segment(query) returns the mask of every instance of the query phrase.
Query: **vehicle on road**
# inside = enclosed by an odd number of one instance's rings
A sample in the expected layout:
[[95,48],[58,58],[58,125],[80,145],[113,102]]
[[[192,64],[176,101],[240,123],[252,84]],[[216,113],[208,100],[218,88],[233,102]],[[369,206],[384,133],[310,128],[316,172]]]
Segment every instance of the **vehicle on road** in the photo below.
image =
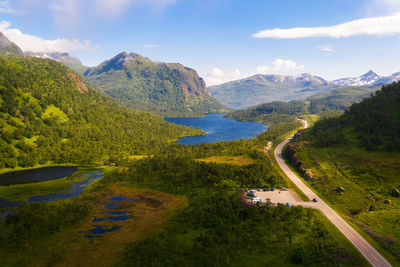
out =
[[313,200],[313,202],[317,202],[317,198],[313,198],[312,202]]

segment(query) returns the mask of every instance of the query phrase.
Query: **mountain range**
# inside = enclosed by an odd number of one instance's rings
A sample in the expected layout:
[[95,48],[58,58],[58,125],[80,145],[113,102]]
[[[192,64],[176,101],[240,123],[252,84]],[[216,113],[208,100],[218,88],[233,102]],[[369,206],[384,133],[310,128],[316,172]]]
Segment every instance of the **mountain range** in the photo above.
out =
[[271,74],[265,75],[259,74],[246,78],[214,86],[210,86],[209,89],[213,96],[226,106],[235,109],[240,109],[264,103],[276,101],[290,101],[328,92],[335,89],[343,87],[356,87],[375,86],[394,82],[400,80],[400,71],[390,76],[381,76],[372,71],[370,71],[358,77],[344,78],[328,81],[320,77],[309,74],[291,75],[287,76],[283,75],[275,75]]
[[303,74],[294,76],[274,75],[271,74],[267,75],[258,74],[247,78],[235,81],[228,82],[220,85],[212,86],[208,88],[214,97],[227,106],[231,108],[238,109],[245,108],[259,104],[275,101],[289,101],[314,95],[326,92],[338,87],[337,85],[328,82],[322,78],[308,74]]
[[[79,59],[64,52],[45,53],[25,51],[25,56],[29,56],[38,58],[51,59],[62,63],[83,76],[85,80],[89,83],[96,89],[116,100],[123,105],[130,108],[158,113],[164,115],[183,115],[220,112],[227,110],[224,106],[211,96],[203,79],[199,76],[195,70],[178,63],[166,63],[154,62],[148,58],[135,53],[129,53],[123,52],[110,59],[105,61],[98,66],[89,68],[83,65]],[[5,55],[24,56],[22,50],[0,33],[0,53]]]
[[135,53],[129,53],[123,52],[93,68],[88,68],[82,75],[101,91],[113,98],[124,105],[131,108],[165,114],[199,113],[221,112],[226,108],[212,97],[208,90],[204,81],[195,70],[178,63],[164,63],[154,62],[148,58]]

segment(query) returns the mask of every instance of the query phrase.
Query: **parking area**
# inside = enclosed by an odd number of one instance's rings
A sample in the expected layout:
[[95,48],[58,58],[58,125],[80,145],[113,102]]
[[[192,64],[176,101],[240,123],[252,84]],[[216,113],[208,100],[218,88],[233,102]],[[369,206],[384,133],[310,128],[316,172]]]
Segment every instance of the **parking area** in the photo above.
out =
[[[278,189],[266,191],[264,191],[260,189],[256,189],[252,191],[254,195],[254,197],[249,201],[257,200],[255,201],[259,200],[262,204],[263,203],[270,201],[272,204],[276,205],[279,203],[286,205],[288,202],[290,206],[297,205],[305,207],[309,207],[313,208],[316,204],[316,203],[309,201],[311,202],[305,202],[300,198],[298,194],[291,189],[283,189],[285,190]],[[250,190],[246,192],[249,194]]]

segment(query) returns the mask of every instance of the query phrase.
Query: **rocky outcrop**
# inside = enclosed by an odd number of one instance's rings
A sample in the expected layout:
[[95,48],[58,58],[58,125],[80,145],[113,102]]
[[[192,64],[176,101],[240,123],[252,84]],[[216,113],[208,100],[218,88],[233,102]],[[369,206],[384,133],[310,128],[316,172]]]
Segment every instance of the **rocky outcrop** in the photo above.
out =
[[345,190],[342,186],[338,186],[336,189],[337,192],[344,193],[345,191]]
[[394,197],[399,197],[400,193],[398,189],[396,188],[392,188],[391,195]]
[[295,148],[293,145],[289,144],[284,151],[284,157],[288,159],[292,165],[296,167],[296,169],[308,180],[313,181],[317,178],[316,177],[312,171],[313,170],[307,169],[303,166],[306,164],[302,161],[300,161],[296,155],[297,150]]

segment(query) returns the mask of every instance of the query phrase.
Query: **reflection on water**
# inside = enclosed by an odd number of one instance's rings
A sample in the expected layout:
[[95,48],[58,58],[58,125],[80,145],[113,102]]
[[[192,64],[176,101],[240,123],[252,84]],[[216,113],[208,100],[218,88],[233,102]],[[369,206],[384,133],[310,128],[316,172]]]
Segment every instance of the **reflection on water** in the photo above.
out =
[[7,185],[20,184],[43,181],[52,180],[69,176],[76,172],[79,169],[76,167],[65,167],[59,166],[61,167],[46,167],[28,170],[17,171],[5,173],[0,175],[0,185]]
[[[68,189],[60,192],[43,195],[33,196],[28,199],[28,202],[37,202],[44,201],[49,202],[71,198],[77,196],[82,193],[85,188],[95,181],[103,177],[102,171],[98,170],[91,170],[83,174],[84,180],[72,183]],[[0,198],[0,208],[13,208],[19,206],[20,201],[10,201]],[[4,217],[11,212],[6,210],[7,211],[0,212],[0,217]]]

